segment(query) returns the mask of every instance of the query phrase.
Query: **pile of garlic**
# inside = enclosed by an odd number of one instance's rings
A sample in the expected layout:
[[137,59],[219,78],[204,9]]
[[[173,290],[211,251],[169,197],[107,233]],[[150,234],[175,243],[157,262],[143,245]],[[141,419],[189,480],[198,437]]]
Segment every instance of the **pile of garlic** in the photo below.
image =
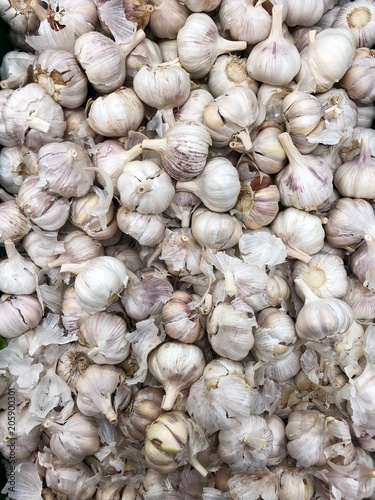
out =
[[[0,15],[9,25],[14,50],[5,55],[0,70],[0,243],[7,255],[0,260],[0,334],[8,343],[0,353],[0,451],[9,477],[3,491],[11,499],[44,500],[194,500],[315,500],[375,498],[374,460],[375,314],[375,131],[371,128],[375,115],[375,0],[50,0],[0,1]],[[10,394],[15,394],[15,432],[10,427]]]

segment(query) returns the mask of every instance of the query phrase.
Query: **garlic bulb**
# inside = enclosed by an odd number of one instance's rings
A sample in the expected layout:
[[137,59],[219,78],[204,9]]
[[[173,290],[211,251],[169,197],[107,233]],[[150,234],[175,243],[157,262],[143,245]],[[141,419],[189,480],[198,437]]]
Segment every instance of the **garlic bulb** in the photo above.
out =
[[116,402],[123,406],[125,401],[129,402],[130,398],[127,391],[121,394],[120,401],[116,401],[116,389],[123,383],[125,376],[124,371],[111,365],[101,365],[91,364],[78,379],[76,383],[77,395],[76,403],[79,410],[83,415],[91,417],[100,417],[104,415],[110,423],[114,424],[118,423],[117,414]]
[[[272,9],[272,25],[270,33],[268,37],[253,47],[247,61],[247,68],[248,72],[253,79],[272,85],[286,85],[290,83],[300,70],[301,62],[300,56],[294,44],[287,40],[283,34],[282,29],[283,5],[275,5]],[[279,63],[282,59],[282,64]]]
[[39,323],[43,316],[43,308],[36,295],[17,295],[15,296],[4,294],[0,297],[0,310],[2,321],[0,324],[0,335],[5,338],[13,338],[23,334],[27,331],[36,327]]
[[18,203],[15,201],[10,200],[0,204],[0,244],[4,245],[5,240],[11,240],[16,243],[22,239],[31,229],[31,224],[28,218],[21,209]]
[[76,342],[73,342],[65,352],[60,357],[56,368],[56,372],[72,389],[76,389],[77,381],[89,366],[93,363],[86,354],[87,350]]
[[148,246],[152,247],[158,245],[163,239],[165,231],[165,225],[159,214],[141,214],[138,212],[128,210],[124,207],[120,207],[117,212],[116,218],[118,226],[122,232],[137,240],[140,245]]
[[[39,448],[40,440],[40,425],[35,425],[29,432],[25,432],[25,428],[27,423],[32,417],[29,412],[29,409],[24,407],[22,408],[11,403],[12,409],[10,415],[12,417],[16,420],[17,425],[8,424],[7,420],[6,413],[2,411],[0,418],[0,451],[3,457],[8,460],[13,459],[21,460],[30,456],[32,452]],[[13,418],[9,419],[13,422]]]
[[351,268],[353,273],[363,284],[363,285],[371,290],[375,290],[375,259],[375,252],[374,237],[366,234],[364,237],[364,243],[355,250],[351,257]]
[[296,324],[296,332],[300,338],[308,340],[318,340],[327,337],[334,337],[346,331],[354,320],[353,313],[349,305],[341,299],[333,298],[327,298],[321,299],[316,296],[302,278],[296,278],[295,282],[304,297],[305,302],[297,317]]
[[189,180],[202,172],[205,166],[209,147],[212,143],[209,132],[203,124],[197,122],[187,121],[178,121],[167,133],[165,137],[161,139],[145,139],[142,143],[142,148],[154,150],[160,153],[162,165],[168,174],[174,179],[182,181]]
[[0,154],[0,180],[1,184],[7,192],[13,194],[17,193],[25,177],[32,173],[27,168],[22,146],[14,146],[12,147],[2,147]]
[[129,354],[130,350],[129,342],[124,338],[127,331],[127,326],[125,320],[119,316],[104,312],[99,312],[91,315],[81,324],[78,342],[88,349],[87,356],[94,362],[100,365],[105,364],[118,364],[125,360]]
[[190,78],[188,72],[174,62],[150,66],[142,66],[135,76],[133,82],[133,87],[136,94],[144,103],[161,111],[164,121],[172,127],[175,122],[173,114],[173,108],[179,108],[186,101],[190,93]]
[[118,90],[93,100],[89,100],[86,107],[87,119],[88,125],[99,134],[108,137],[117,137],[126,136],[130,130],[134,130],[138,128],[142,121],[144,116],[144,108],[142,103],[133,90],[129,88],[121,88]]
[[[131,86],[138,71],[144,66],[155,66],[161,64],[163,61],[163,52],[162,47],[153,41],[147,38],[145,38],[130,52],[126,59],[126,75],[125,82],[126,86]],[[176,56],[171,59],[172,60],[177,58],[177,53]],[[126,15],[128,16],[129,12],[127,10]],[[152,7],[150,3],[148,7]],[[137,28],[141,28],[139,24]]]
[[35,58],[35,54],[30,54],[26,52],[14,51],[10,51],[3,56],[0,71],[0,88],[5,89],[13,89],[25,85],[28,79],[28,73],[32,65]]
[[103,255],[104,251],[102,245],[98,242],[94,240],[80,230],[76,230],[69,233],[65,236],[63,242],[62,241],[63,248],[58,257],[48,263],[48,267],[51,268],[59,267],[64,263],[77,263],[84,262],[85,260],[94,258]]
[[291,27],[299,25],[300,26],[312,26],[321,18],[323,14],[326,9],[323,1],[319,0],[314,0],[303,8],[302,7],[297,0],[273,0],[274,5],[281,4],[284,6],[285,18],[285,23]]
[[56,259],[58,255],[65,251],[63,241],[58,241],[58,233],[51,231],[41,231],[36,225],[22,240],[22,245],[33,262],[40,268],[46,268]]
[[323,245],[325,235],[320,218],[316,216],[291,207],[283,211],[278,213],[271,226],[271,230],[277,237],[281,238],[285,245],[287,250],[287,254],[289,258],[295,258],[308,263],[312,255],[320,251]]
[[60,424],[48,419],[42,425],[52,434],[49,443],[50,448],[53,454],[59,459],[62,464],[73,465],[80,463],[86,456],[94,454],[99,450],[100,444],[97,427],[92,419],[83,415],[79,412],[73,414],[62,424]]
[[354,0],[356,1],[341,6],[333,23],[331,28],[345,28],[351,31],[355,39],[357,47],[371,47],[375,42],[375,37],[374,33],[375,25],[375,6],[371,0]]
[[223,461],[228,464],[233,472],[253,472],[265,466],[272,449],[273,437],[271,429],[269,428],[265,419],[259,416],[251,415],[249,417],[236,419],[236,423],[232,429],[219,431],[219,439],[218,454]]
[[61,143],[53,142],[41,147],[38,153],[38,171],[41,182],[46,184],[51,192],[58,194],[67,198],[74,196],[79,197],[86,195],[92,187],[95,177],[95,173],[92,169],[92,163],[85,149],[81,146],[72,142],[65,141]]
[[87,98],[87,79],[76,59],[70,52],[62,50],[46,50],[36,56],[33,65],[33,78],[34,82],[39,84],[57,103],[66,108],[75,108],[81,106]]
[[259,85],[256,81],[251,78],[246,69],[246,59],[230,54],[223,54],[217,58],[209,74],[208,81],[208,87],[212,96],[216,98],[226,93],[227,91],[235,86],[242,86],[250,89],[255,93],[257,92]]
[[37,133],[41,139],[42,143],[48,142],[52,139],[62,139],[66,125],[64,120],[63,111],[60,105],[54,101],[52,97],[39,85],[35,83],[30,83],[23,87],[15,90],[9,97],[5,103],[2,110],[2,114],[7,134],[18,144],[22,145],[33,137]]
[[165,393],[161,407],[165,410],[171,410],[180,391],[190,387],[202,374],[205,366],[205,362],[203,354],[200,348],[194,345],[175,342],[168,342],[156,348],[150,355],[148,359],[148,368],[151,373],[163,386]]
[[219,250],[223,250],[228,248],[232,248],[239,240],[242,235],[242,227],[239,221],[234,217],[224,213],[219,214],[204,208],[199,208],[193,213],[191,227],[193,235],[196,240],[201,246],[205,246]]
[[120,196],[121,204],[126,208],[144,214],[158,214],[163,212],[168,207],[174,196],[175,190],[171,179],[167,173],[151,160],[131,161],[125,165],[120,176],[118,177],[117,186]]
[[370,75],[374,70],[375,64],[375,51],[366,47],[360,47],[362,48],[357,48],[351,65],[340,81],[340,85],[345,89],[350,98],[363,104],[371,104],[375,99],[375,85]]
[[195,301],[192,295],[187,292],[181,290],[177,290],[173,294],[171,298],[163,307],[161,312],[162,316],[163,326],[167,335],[171,338],[179,341],[183,343],[194,343],[202,338],[204,333],[201,317],[199,313],[199,308],[194,306]]
[[225,158],[218,157],[208,161],[202,173],[190,181],[181,182],[177,182],[176,187],[177,191],[185,191],[192,192],[199,197],[207,208],[216,212],[224,212],[230,210],[235,204],[240,191],[240,182],[237,171],[230,161]]
[[153,0],[154,10],[151,15],[148,25],[152,33],[158,38],[175,39],[179,31],[184,25],[190,14],[189,9],[182,3],[177,0]]
[[266,121],[259,127],[253,140],[251,151],[251,157],[258,168],[263,172],[267,174],[275,174],[282,170],[285,164],[286,156],[285,152],[278,138],[282,129],[276,122]]
[[98,141],[102,139],[97,133],[88,126],[85,114],[84,107],[72,110],[66,109],[64,111],[64,115],[66,123],[66,128],[64,134],[64,140],[71,141],[84,147],[88,150],[93,147]]
[[275,414],[273,414],[265,419],[267,424],[271,431],[273,436],[272,445],[272,449],[270,454],[267,460],[267,467],[271,466],[281,464],[284,459],[287,455],[287,439],[285,433],[285,425],[282,419]]
[[17,250],[13,241],[11,240],[5,240],[5,247],[7,258],[0,261],[0,288],[3,293],[16,295],[21,293],[29,295],[35,292],[38,284],[38,276],[40,268],[37,266],[28,258],[23,257]]
[[8,23],[12,30],[18,33],[25,33],[29,31],[33,31],[37,27],[38,23],[38,19],[36,15],[33,10],[26,4],[13,4],[12,2],[4,1],[1,4],[0,12],[0,16]]
[[196,122],[203,123],[204,119],[204,109],[208,104],[213,102],[214,100],[212,93],[206,90],[198,88],[198,89],[191,90],[190,94],[188,98],[185,102],[175,113],[175,119],[179,121],[192,121]]
[[244,40],[250,45],[254,45],[264,40],[269,36],[272,22],[271,17],[262,4],[265,2],[248,2],[245,0],[241,0],[235,3],[235,4],[229,0],[223,0],[220,5],[219,15],[223,29],[230,32],[231,37],[235,40]]
[[297,135],[307,135],[314,131],[319,124],[323,116],[323,109],[320,100],[316,97],[305,92],[294,90],[285,97],[282,104],[282,111],[286,124],[287,131],[291,134],[292,138]]
[[334,181],[335,185],[343,197],[362,198],[373,199],[375,195],[371,180],[375,166],[375,160],[371,153],[369,145],[370,140],[368,136],[364,136],[361,141],[361,143],[359,155],[339,166],[335,172]]
[[348,29],[329,28],[317,33],[314,31],[309,31],[309,44],[301,51],[301,68],[296,76],[297,86],[298,90],[310,92],[323,92],[333,87],[334,83],[339,81],[344,75],[350,66],[355,54],[356,46],[354,37]]
[[179,58],[184,69],[190,74],[193,79],[197,79],[202,78],[208,74],[216,59],[219,55],[235,51],[240,51],[246,48],[246,41],[235,41],[227,40],[220,36],[214,22],[207,14],[199,13],[193,13],[187,19],[184,25],[179,31],[177,35],[177,42]]
[[245,310],[236,307],[234,303],[220,303],[213,308],[207,319],[206,328],[208,339],[214,351],[219,355],[235,361],[239,361],[247,356],[254,343],[253,329],[256,325],[255,317],[251,309]]
[[279,190],[281,202],[284,206],[309,211],[316,210],[319,205],[329,198],[333,190],[333,176],[330,168],[320,157],[311,155],[302,155],[294,145],[290,135],[286,132],[279,135],[279,140],[283,147],[290,162],[276,175],[276,184]]
[[332,297],[337,298],[341,298],[348,292],[348,287],[347,274],[341,257],[324,253],[316,253],[308,263],[296,261],[293,270],[293,278],[301,277],[306,282],[311,290],[320,298],[327,298]]
[[17,145],[17,141],[8,134],[6,130],[5,123],[2,116],[4,104],[5,104],[14,91],[15,90],[9,89],[1,89],[0,92],[0,144],[4,146],[11,147]]
[[114,257],[106,256],[100,256],[75,265],[67,263],[61,266],[61,272],[69,272],[78,273],[74,285],[77,303],[87,312],[95,312],[104,311],[108,305],[118,298],[118,296],[127,284],[128,278],[126,267],[123,263]]

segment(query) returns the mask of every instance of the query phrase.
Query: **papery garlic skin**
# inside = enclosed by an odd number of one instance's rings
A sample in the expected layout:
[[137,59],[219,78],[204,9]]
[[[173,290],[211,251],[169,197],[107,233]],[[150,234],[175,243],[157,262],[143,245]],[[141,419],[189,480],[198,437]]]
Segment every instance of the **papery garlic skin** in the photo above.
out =
[[148,362],[148,366],[150,371],[157,380],[162,383],[166,393],[163,399],[161,407],[165,410],[171,410],[179,392],[191,386],[202,374],[205,366],[205,362],[203,354],[199,347],[193,345],[174,342],[168,342],[156,348],[150,355]]
[[88,312],[95,312],[104,311],[109,304],[116,300],[123,289],[126,285],[128,280],[127,270],[124,264],[116,258],[108,256],[100,256],[89,260],[82,264],[63,264],[61,267],[61,272],[78,272],[74,285],[77,303]]

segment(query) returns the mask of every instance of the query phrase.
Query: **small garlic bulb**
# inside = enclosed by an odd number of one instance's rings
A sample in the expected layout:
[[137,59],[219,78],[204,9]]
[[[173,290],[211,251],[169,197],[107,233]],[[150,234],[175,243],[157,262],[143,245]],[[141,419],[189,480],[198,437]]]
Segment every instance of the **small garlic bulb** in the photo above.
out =
[[293,278],[299,277],[303,279],[314,293],[320,298],[328,298],[330,297],[341,298],[347,293],[348,287],[347,275],[342,258],[340,256],[323,253],[316,253],[308,263],[296,261],[293,270]]
[[240,182],[237,170],[229,160],[223,157],[218,157],[208,161],[202,173],[193,179],[185,182],[179,181],[176,185],[176,190],[192,192],[199,197],[207,208],[215,212],[225,212],[233,208],[237,201],[237,198],[240,192]]
[[3,188],[9,193],[13,194],[17,193],[27,175],[31,175],[36,172],[31,172],[26,163],[24,148],[20,146],[14,146],[12,147],[3,147],[0,151],[0,182]]
[[246,59],[230,54],[223,54],[217,58],[208,76],[208,87],[211,93],[215,98],[226,93],[227,91],[235,86],[241,86],[249,88],[256,94],[260,84],[251,78],[246,69]]
[[105,364],[110,364],[112,365],[120,363],[126,359],[130,351],[130,345],[124,336],[127,332],[127,326],[125,320],[119,316],[102,311],[91,315],[81,324],[79,336],[78,340],[79,344],[87,348],[87,356],[94,362],[100,365]]
[[249,417],[243,418],[237,418],[232,429],[226,430],[220,430],[218,436],[219,440],[218,453],[221,459],[228,464],[233,472],[253,472],[258,470],[265,466],[272,450],[273,438],[272,432],[265,419],[259,416],[251,415]]
[[268,174],[275,174],[282,170],[285,164],[286,156],[285,152],[278,138],[283,129],[275,122],[269,121],[265,121],[258,129],[254,138],[251,150],[251,157],[261,172]]
[[[91,417],[101,417],[104,415],[110,423],[117,424],[117,410],[113,405],[116,398],[114,394],[116,390],[123,382],[125,378],[125,374],[122,370],[111,365],[103,365],[91,364],[78,379],[76,383],[77,395],[76,403],[78,408],[83,415]],[[130,400],[130,391],[123,394],[122,397]]]
[[205,362],[203,354],[200,348],[194,345],[175,342],[168,342],[156,348],[150,355],[148,359],[148,368],[151,373],[163,386],[165,393],[161,407],[165,410],[171,410],[180,391],[189,388],[202,374],[205,366]]
[[[32,417],[28,407],[15,406],[14,402],[8,404],[13,408],[8,412],[15,420],[17,424],[9,423],[9,421],[13,422],[13,419],[9,419],[7,412],[1,412],[0,419],[0,451],[3,457],[8,460],[15,459],[21,461],[29,457],[33,451],[37,450],[40,444],[40,425],[37,424],[26,432],[25,429]],[[11,396],[8,401],[12,401]]]
[[281,464],[287,455],[287,439],[285,433],[285,425],[282,419],[275,414],[272,414],[266,418],[267,424],[271,431],[273,436],[272,445],[272,449],[270,454],[267,460],[267,467],[276,465]]
[[297,317],[296,324],[296,331],[299,337],[305,340],[318,340],[327,337],[334,337],[347,331],[354,319],[353,313],[349,305],[341,299],[333,298],[326,298],[322,299],[316,296],[302,278],[296,278],[295,283],[304,297],[305,302]]
[[135,92],[142,101],[149,106],[161,110],[164,121],[173,127],[175,121],[172,109],[181,107],[190,95],[190,78],[188,72],[174,62],[150,66],[143,66],[134,77],[133,86]]
[[35,226],[22,240],[22,245],[33,262],[40,268],[47,268],[52,261],[56,260],[57,256],[65,251],[63,242],[57,240],[58,236],[57,232],[39,230]]
[[15,295],[15,296],[4,294],[0,298],[0,311],[2,319],[0,323],[0,335],[5,338],[12,338],[17,337],[29,330],[36,328],[43,316],[43,308],[36,295]]
[[318,98],[308,93],[295,90],[288,94],[284,99],[282,105],[282,111],[286,124],[286,128],[292,137],[296,135],[309,135],[318,126],[323,116],[323,108]]
[[189,121],[178,121],[173,127],[169,129],[165,137],[161,139],[145,139],[142,143],[142,148],[146,150],[149,149],[157,151],[161,156],[162,166],[173,179],[184,181],[189,180],[201,173],[205,167],[208,154],[209,147],[212,143],[210,135],[206,127],[201,123]]
[[88,125],[99,134],[108,137],[119,137],[126,136],[130,130],[136,130],[141,123],[144,117],[144,106],[132,88],[120,88],[119,90],[100,97],[94,100],[89,100],[86,107],[87,119]]
[[351,260],[350,263],[353,274],[363,283],[363,285],[371,290],[375,290],[375,238],[366,234],[364,237],[364,244],[357,248],[351,256]]
[[166,210],[174,197],[175,191],[172,181],[169,175],[154,162],[150,160],[128,162],[125,166],[117,181],[117,186],[120,196],[121,204],[126,208],[144,214],[159,214]]
[[47,264],[49,268],[55,268],[60,266],[64,263],[79,263],[103,255],[104,251],[102,246],[99,242],[94,240],[80,230],[76,230],[68,233],[64,238],[62,243],[63,249],[58,257]]
[[375,7],[373,1],[369,0],[356,0],[353,2],[348,2],[340,8],[334,21],[333,20],[332,28],[344,28],[350,30],[355,39],[357,47],[372,47],[375,42]]
[[194,299],[192,295],[187,292],[181,290],[177,290],[173,294],[171,298],[163,307],[161,312],[162,316],[163,327],[167,335],[171,338],[179,341],[183,343],[194,343],[202,338],[204,334],[204,332],[198,308],[194,307]]
[[92,418],[87,417],[77,411],[70,416],[62,425],[49,419],[43,422],[43,426],[51,434],[51,438],[49,442],[49,446],[53,454],[59,459],[62,464],[73,465],[80,463],[87,456],[95,454],[100,449],[100,442],[97,427]]
[[242,234],[242,225],[235,217],[225,213],[216,213],[204,208],[199,208],[193,213],[191,227],[193,235],[197,242],[202,246],[206,246],[213,249],[222,250],[230,248],[237,244]]
[[296,26],[312,26],[321,18],[325,10],[325,0],[312,0],[308,5],[304,6],[301,5],[298,0],[272,0],[272,4],[283,4],[285,14],[284,16],[286,24],[291,27]]
[[[163,51],[161,46],[148,38],[145,38],[131,51],[126,59],[126,73],[125,86],[132,86],[134,78],[139,70],[144,66],[152,66],[161,64],[163,61]],[[126,9],[126,14],[128,18],[129,13]],[[172,60],[177,58],[177,53],[176,56],[171,59]],[[138,24],[138,28],[144,29]],[[148,7],[152,7],[150,3]]]
[[78,273],[74,285],[77,303],[87,312],[95,312],[104,311],[108,305],[117,299],[119,295],[126,285],[128,280],[127,270],[124,264],[116,258],[108,256],[100,256],[75,265],[67,263],[61,266],[61,272],[69,272]]
[[150,17],[148,25],[153,35],[162,39],[175,39],[179,31],[184,25],[190,13],[189,9],[181,1],[181,3],[177,0],[153,0],[154,9]]
[[220,4],[221,0],[182,0],[179,2],[185,5],[193,12],[211,12],[215,10]]
[[202,78],[208,74],[218,56],[225,53],[244,50],[247,45],[245,41],[235,41],[227,40],[220,36],[217,28],[214,22],[207,14],[201,13],[193,13],[187,19],[184,25],[179,31],[177,35],[177,42],[179,58],[184,69],[190,74],[193,79],[197,79]]
[[5,240],[10,240],[16,243],[22,239],[31,229],[31,224],[28,218],[24,213],[16,201],[11,200],[0,204],[0,245],[4,245]]
[[375,84],[373,80],[370,76],[374,70],[375,66],[375,50],[367,47],[361,47],[356,50],[351,66],[340,81],[340,85],[345,89],[350,98],[362,104],[371,104],[375,99]]
[[72,142],[66,141],[60,143],[56,142],[52,142],[41,147],[38,153],[38,172],[40,180],[48,186],[49,191],[58,194],[67,198],[75,196],[80,197],[86,195],[90,190],[93,184],[95,177],[95,173],[92,168],[92,163],[88,154],[85,149],[81,146]]
[[157,245],[163,240],[166,227],[159,214],[143,214],[134,211],[130,211],[124,207],[120,207],[117,212],[116,218],[118,226],[122,232],[138,241],[139,244],[143,246],[148,246],[152,247]]
[[213,94],[206,90],[198,88],[191,91],[189,97],[185,102],[175,113],[175,119],[179,121],[192,121],[204,124],[204,108],[209,104],[213,102],[214,100]]
[[290,83],[300,70],[301,62],[300,56],[298,51],[294,44],[285,38],[282,30],[283,10],[283,5],[275,5],[272,9],[272,25],[270,33],[268,37],[253,47],[247,61],[247,70],[251,77],[256,80],[271,85],[286,85]]
[[33,263],[30,259],[21,255],[17,250],[13,241],[11,240],[5,240],[5,250],[8,258],[0,260],[0,290],[4,293],[13,295],[24,294],[30,295],[35,292],[39,281],[38,276],[40,268]]

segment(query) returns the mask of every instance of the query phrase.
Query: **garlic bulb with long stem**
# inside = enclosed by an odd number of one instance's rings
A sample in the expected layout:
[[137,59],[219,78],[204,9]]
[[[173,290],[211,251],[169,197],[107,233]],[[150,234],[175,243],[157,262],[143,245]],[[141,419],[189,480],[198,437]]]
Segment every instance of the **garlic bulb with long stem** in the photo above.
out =
[[83,415],[91,417],[99,417],[104,415],[110,423],[116,424],[118,420],[117,416],[118,406],[123,406],[130,401],[130,389],[123,392],[120,396],[120,401],[116,402],[116,391],[118,387],[122,385],[125,379],[125,374],[122,370],[111,365],[101,365],[91,364],[78,379],[76,384],[77,394],[77,404],[78,408]]
[[142,148],[154,150],[161,154],[161,158],[162,166],[171,177],[178,180],[183,181],[189,180],[201,173],[205,166],[208,154],[209,147],[212,143],[210,135],[206,127],[201,123],[189,121],[177,121],[173,127],[169,129],[165,137],[160,139],[145,139],[142,143]]
[[237,200],[240,190],[240,182],[237,171],[230,161],[225,158],[218,157],[208,161],[202,173],[197,176],[193,179],[185,182],[181,181],[177,182],[176,187],[177,191],[185,191],[192,192],[199,197],[207,208],[216,212],[225,212],[233,208]]
[[189,16],[184,25],[179,31],[177,35],[177,42],[179,58],[184,69],[189,72],[193,79],[198,79],[207,75],[219,55],[231,52],[244,50],[247,45],[245,41],[235,41],[227,40],[220,36],[217,28],[214,22],[207,14],[199,13],[194,13]]
[[[258,81],[272,85],[286,85],[290,83],[300,70],[301,62],[299,53],[295,45],[284,37],[282,30],[283,5],[275,5],[272,9],[272,25],[270,33],[268,37],[253,47],[247,61],[247,69],[251,77]],[[283,63],[279,64],[282,59]]]
[[108,305],[117,299],[119,295],[126,285],[128,280],[127,270],[124,264],[116,258],[108,256],[99,256],[82,263],[75,264],[65,263],[61,266],[61,272],[67,272],[78,273],[74,285],[77,303],[85,310],[89,312],[95,312],[104,311]]
[[276,184],[279,190],[281,202],[285,207],[293,207],[302,210],[310,211],[314,210],[326,200],[328,199],[333,190],[333,177],[332,172],[328,165],[317,156],[309,155],[302,155],[294,145],[290,135],[286,131],[278,136],[289,160],[289,162],[284,169],[277,174],[276,179]]
[[17,250],[13,241],[11,240],[5,240],[5,250],[8,258],[0,260],[0,289],[3,293],[16,295],[21,293],[29,295],[35,292],[38,285],[39,275],[40,268],[33,263],[30,259],[22,256]]
[[173,110],[182,106],[189,96],[190,92],[190,78],[188,73],[174,61],[170,63],[163,63],[158,65],[148,66],[143,66],[136,74],[133,81],[133,86],[134,90],[138,96],[144,103],[161,111],[164,121],[172,127],[175,122]]
[[165,410],[171,410],[180,391],[190,387],[202,374],[205,366],[205,362],[203,354],[200,348],[194,345],[175,342],[168,342],[156,348],[150,355],[148,359],[148,367],[151,373],[163,386],[165,393],[161,407]]

